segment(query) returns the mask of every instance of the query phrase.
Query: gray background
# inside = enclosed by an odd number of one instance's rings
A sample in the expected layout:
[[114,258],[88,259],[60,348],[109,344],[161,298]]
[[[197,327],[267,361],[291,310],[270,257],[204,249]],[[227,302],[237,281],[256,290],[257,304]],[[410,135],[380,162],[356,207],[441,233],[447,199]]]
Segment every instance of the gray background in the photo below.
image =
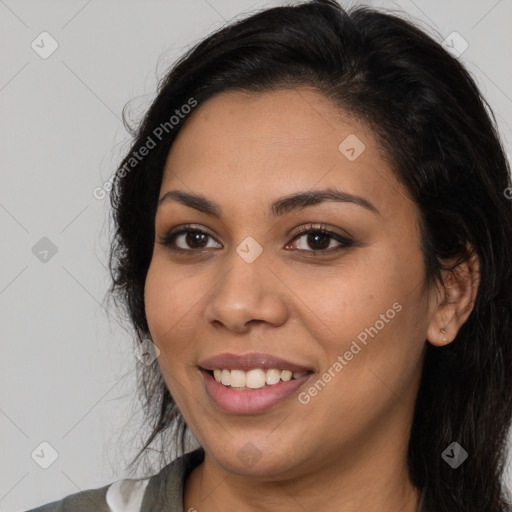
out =
[[[131,338],[114,314],[108,319],[103,300],[110,281],[106,267],[109,236],[108,199],[96,200],[92,191],[108,180],[129,142],[120,120],[122,107],[131,99],[135,112],[142,112],[154,95],[156,80],[188,47],[227,21],[264,6],[278,6],[283,2],[219,0],[87,1],[0,0],[1,73],[0,78],[0,220],[1,230],[0,301],[1,320],[0,395],[0,511],[16,511],[39,505],[87,488],[99,487],[124,476],[123,465],[136,453],[128,440],[141,423],[134,400],[134,357]],[[496,113],[501,133],[508,149],[512,140],[512,1],[464,1],[401,0],[397,2],[364,2],[404,10],[423,24],[439,42],[456,30],[470,45],[460,57],[472,73]],[[41,58],[30,45],[45,30],[60,44],[48,59]],[[39,444],[46,440],[59,454],[49,469],[42,469],[30,456],[37,447],[42,460],[51,453]],[[43,263],[32,250],[46,236],[58,251]]]

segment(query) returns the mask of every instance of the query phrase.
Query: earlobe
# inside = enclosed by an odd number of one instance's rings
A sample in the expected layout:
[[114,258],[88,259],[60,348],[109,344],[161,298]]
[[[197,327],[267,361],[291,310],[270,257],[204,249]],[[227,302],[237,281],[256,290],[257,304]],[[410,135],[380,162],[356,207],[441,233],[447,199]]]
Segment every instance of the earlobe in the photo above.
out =
[[450,271],[443,271],[443,283],[438,286],[439,297],[428,328],[426,339],[435,346],[442,346],[452,342],[455,338],[461,326],[465,323],[473,309],[480,281],[480,268],[478,256],[470,246],[470,257]]

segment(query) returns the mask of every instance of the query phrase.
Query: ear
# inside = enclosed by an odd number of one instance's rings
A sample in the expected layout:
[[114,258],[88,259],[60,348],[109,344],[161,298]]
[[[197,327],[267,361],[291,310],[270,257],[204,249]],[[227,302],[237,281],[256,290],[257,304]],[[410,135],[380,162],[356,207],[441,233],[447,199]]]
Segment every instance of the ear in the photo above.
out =
[[442,346],[452,342],[455,338],[460,328],[465,322],[473,309],[475,300],[480,282],[480,268],[478,256],[473,249],[469,247],[471,255],[468,260],[460,264],[451,271],[442,271],[442,282],[437,289],[437,299],[434,303],[432,316],[427,331],[427,339],[432,345]]

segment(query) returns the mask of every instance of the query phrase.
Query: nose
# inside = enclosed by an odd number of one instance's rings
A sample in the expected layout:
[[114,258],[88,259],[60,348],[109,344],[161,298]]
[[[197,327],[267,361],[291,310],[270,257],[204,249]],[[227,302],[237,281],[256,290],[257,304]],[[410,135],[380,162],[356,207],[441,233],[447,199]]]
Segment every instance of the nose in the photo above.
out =
[[268,262],[262,253],[257,259],[249,263],[233,250],[233,255],[227,264],[225,270],[207,299],[204,314],[205,321],[217,327],[222,327],[237,333],[244,333],[248,331],[251,323],[277,327],[285,323],[289,313],[289,303],[286,296],[291,292],[278,277],[275,270],[268,266]]

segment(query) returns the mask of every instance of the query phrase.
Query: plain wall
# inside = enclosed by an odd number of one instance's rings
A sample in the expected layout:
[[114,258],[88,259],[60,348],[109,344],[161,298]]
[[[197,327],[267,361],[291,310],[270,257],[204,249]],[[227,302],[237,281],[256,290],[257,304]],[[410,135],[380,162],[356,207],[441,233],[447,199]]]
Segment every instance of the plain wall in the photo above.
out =
[[[124,476],[122,464],[136,453],[125,441],[127,430],[121,430],[128,422],[137,431],[140,418],[131,410],[134,400],[133,343],[121,320],[109,320],[102,302],[110,281],[106,266],[109,239],[108,198],[97,200],[92,191],[109,179],[129,141],[120,119],[123,106],[133,98],[140,113],[154,96],[156,80],[187,48],[228,20],[264,6],[283,5],[279,2],[239,0],[115,0],[91,1],[7,0],[0,2],[1,73],[0,78],[0,206],[1,248],[0,283],[1,339],[0,376],[0,511],[17,511],[40,505],[81,490],[102,486]],[[507,1],[403,0],[396,2],[364,2],[401,10],[436,30],[439,41],[456,30],[470,45],[460,58],[470,70],[495,111],[502,135],[510,153],[512,137],[512,3]],[[40,468],[30,455],[45,440],[58,452],[58,459],[47,469]],[[30,45],[45,30],[58,42],[58,49],[44,60]],[[45,52],[50,48],[51,40],[45,39]],[[39,259],[49,250],[46,263]],[[43,447],[46,458],[51,452]]]

